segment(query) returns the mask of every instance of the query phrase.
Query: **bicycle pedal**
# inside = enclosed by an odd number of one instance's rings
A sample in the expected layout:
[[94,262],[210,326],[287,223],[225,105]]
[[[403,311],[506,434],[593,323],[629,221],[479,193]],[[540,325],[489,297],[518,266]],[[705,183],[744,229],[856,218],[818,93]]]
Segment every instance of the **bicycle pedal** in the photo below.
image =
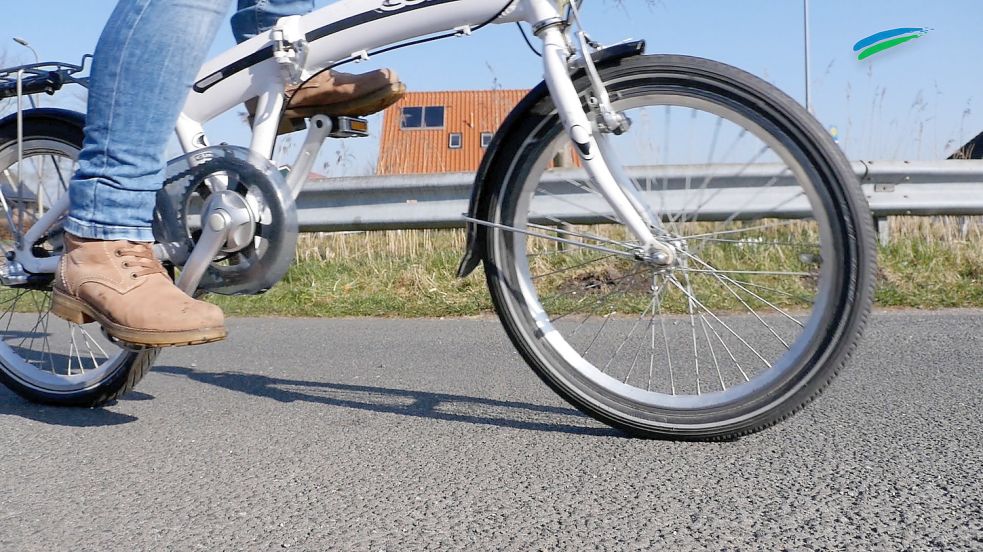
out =
[[369,137],[369,128],[367,119],[343,116],[331,117],[333,131],[328,135],[333,138]]

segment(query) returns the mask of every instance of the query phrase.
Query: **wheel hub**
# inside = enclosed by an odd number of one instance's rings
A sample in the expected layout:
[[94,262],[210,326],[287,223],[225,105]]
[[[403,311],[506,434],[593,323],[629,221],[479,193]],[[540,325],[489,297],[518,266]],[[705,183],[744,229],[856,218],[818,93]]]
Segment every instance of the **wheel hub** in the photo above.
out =
[[670,237],[666,238],[661,238],[659,242],[660,247],[641,248],[635,251],[635,258],[639,261],[652,267],[659,273],[667,272],[679,266],[681,262],[680,253],[685,250],[685,244],[680,240]]

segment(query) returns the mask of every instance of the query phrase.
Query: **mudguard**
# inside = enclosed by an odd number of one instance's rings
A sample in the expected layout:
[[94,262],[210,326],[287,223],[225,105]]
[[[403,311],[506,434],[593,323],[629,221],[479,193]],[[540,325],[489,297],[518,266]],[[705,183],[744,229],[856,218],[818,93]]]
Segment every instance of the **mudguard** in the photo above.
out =
[[[58,108],[32,108],[23,111],[23,118],[25,121],[35,119],[51,119],[58,120],[77,125],[79,128],[83,128],[85,123],[85,118],[84,114],[74,111]],[[16,125],[17,114],[15,112],[0,119],[0,129],[9,124]]]
[[[488,209],[491,198],[497,195],[498,190],[489,188],[493,185],[486,180],[488,176],[502,159],[502,146],[517,138],[513,135],[516,131],[519,122],[526,118],[538,103],[550,94],[545,81],[537,85],[516,105],[496,132],[479,166],[473,187],[467,215],[471,218],[488,221]],[[484,234],[487,227],[468,222],[466,248],[458,269],[458,277],[466,277],[478,266],[484,255]],[[593,61],[599,68],[626,58],[644,54],[645,41],[636,41],[616,45],[600,50],[592,54]],[[586,70],[581,66],[575,66],[570,76],[575,80],[583,76]]]

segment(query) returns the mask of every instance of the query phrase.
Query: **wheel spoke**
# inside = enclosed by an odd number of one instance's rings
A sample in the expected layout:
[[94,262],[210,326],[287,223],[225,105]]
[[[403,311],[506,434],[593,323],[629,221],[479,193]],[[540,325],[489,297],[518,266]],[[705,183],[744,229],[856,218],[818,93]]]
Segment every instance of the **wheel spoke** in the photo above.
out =
[[593,258],[581,263],[559,269],[553,270],[549,272],[533,276],[532,279],[535,280],[576,269],[613,258],[613,255],[604,255],[604,256]]
[[687,306],[689,314],[692,343],[694,355],[695,380],[696,384],[696,391],[697,395],[701,395],[700,369],[697,337],[694,308],[695,295],[688,274],[684,274],[685,286],[687,290]]
[[[736,281],[725,275],[722,276],[716,269],[698,257],[685,253],[690,258],[696,261],[707,268],[714,277],[719,281],[753,314],[764,324],[767,325],[757,314],[726,282],[732,283],[761,302],[774,310],[800,327],[805,327],[801,322],[782,309],[778,307],[761,296],[748,289]],[[787,349],[789,344],[776,335]]]
[[[778,341],[781,342],[785,349],[789,349],[788,343],[780,336],[777,333],[770,324],[763,320],[756,310],[751,307],[727,282],[720,274],[711,273],[714,278],[734,297],[738,300],[755,319],[767,328]],[[755,296],[780,313],[784,315],[794,322],[798,322],[782,310],[757,296]],[[686,274],[687,281],[688,283],[688,274]]]
[[[45,319],[43,330],[43,335],[42,352],[39,369],[43,369],[45,365],[50,366],[50,371],[54,374],[58,373],[55,370],[49,337],[50,336],[49,329],[50,313]],[[47,357],[47,363],[44,361]]]
[[632,246],[632,244],[611,239],[587,232],[570,230],[560,227],[552,227],[529,223],[528,227],[549,232],[554,232],[559,235],[578,237],[595,241],[600,243],[627,248]]
[[[601,304],[606,303],[608,299],[617,293],[622,293],[617,287],[595,301],[595,306],[578,327],[574,329],[573,334],[576,334],[579,329],[586,321],[589,317],[596,313]],[[647,271],[647,269],[643,269],[638,271],[630,273],[608,282],[610,284],[619,284],[627,279],[635,277]],[[549,298],[554,299],[558,297],[563,297],[575,294],[577,290],[573,290],[560,294],[551,295]],[[551,324],[570,314],[579,312],[572,308],[571,311],[552,319]],[[578,306],[590,297],[586,295],[576,303]]]
[[473,223],[514,233],[530,236],[587,249],[589,249],[633,259],[635,258],[634,254],[624,251],[615,250],[605,247],[566,239],[555,236],[533,232],[514,227],[490,222],[465,216],[464,220]]
[[710,322],[706,319],[705,315],[701,312],[701,318],[706,324],[725,350],[732,361],[741,373],[745,380],[745,381],[749,381],[750,379],[733,353],[726,343]]
[[[603,331],[605,327],[612,318],[614,311],[605,316],[600,328],[597,331],[586,348],[582,353],[582,355],[586,355],[587,353],[596,342],[598,338]],[[600,307],[599,305],[589,313],[581,323],[582,327],[588,318],[596,314]],[[605,299],[609,298],[616,293],[621,295],[625,291],[616,289],[605,296]],[[642,272],[636,272],[629,278],[622,280],[630,283],[634,282],[634,278]],[[573,333],[575,334],[577,330],[575,329]],[[604,305],[608,302],[605,300]]]
[[104,351],[83,327],[79,328],[82,334],[83,342],[86,346],[89,357],[92,362],[93,369],[97,369],[100,363],[96,358],[93,350],[93,346],[100,350],[104,358],[106,356]]
[[804,303],[811,304],[813,303],[813,299],[804,295],[798,295],[774,288],[762,285],[757,283],[729,278],[729,280],[742,286],[748,286],[757,288],[772,292],[773,293],[796,299]]
[[740,245],[752,245],[757,246],[768,245],[792,247],[803,249],[818,248],[819,243],[793,242],[763,241],[754,241],[716,238],[703,238],[696,241],[723,243],[728,243]]
[[711,310],[704,305],[687,291],[675,278],[669,278],[670,282],[707,314],[720,324],[732,335],[748,348],[767,368],[771,368],[771,363],[766,359],[752,346],[742,337],[738,334],[728,325],[724,322]]
[[[737,177],[741,176],[763,156],[768,151],[768,147],[764,145],[756,154],[756,155],[746,162],[732,177]],[[701,197],[697,198],[698,204],[693,210],[694,216],[691,220],[696,220],[696,213],[723,192],[726,188],[718,188],[717,190],[704,199],[701,192]],[[714,177],[711,173],[700,186],[700,191],[704,192]],[[768,189],[778,180],[777,176],[764,185],[763,189]],[[681,222],[686,222],[685,214],[688,203],[683,206],[681,213]],[[753,199],[747,202],[744,208],[750,205],[753,201]],[[760,195],[760,190],[757,195]]]
[[727,270],[700,269],[684,268],[680,268],[677,270],[681,272],[700,273],[731,274],[752,274],[765,275],[788,276],[814,277],[816,274],[808,272],[771,271],[751,270],[739,270],[735,269]]
[[722,376],[718,360],[708,333],[705,317],[701,314],[700,318],[701,328],[707,344],[715,370],[717,374],[721,387],[721,390],[726,390],[726,385]]
[[735,229],[690,235],[683,235],[679,236],[679,239],[684,240],[691,240],[711,236],[728,235],[738,233],[768,229],[795,224],[799,222],[795,220],[784,220],[778,222],[770,223],[744,228]]
[[639,316],[628,333],[626,335],[604,367],[603,372],[607,370],[624,347],[629,341],[638,327],[645,318],[648,312],[649,307],[647,306]]
[[4,333],[5,336],[9,335],[10,331],[10,327],[14,317],[14,315],[17,311],[17,306],[20,300],[27,292],[23,290],[18,290],[9,309],[6,314],[5,314],[8,318]]
[[[599,212],[588,207],[573,202],[561,195],[545,190],[540,190],[539,193],[543,195],[548,196],[558,201],[583,210],[593,215],[607,220],[612,223],[621,224],[621,221],[611,215]],[[575,186],[599,197],[603,197],[594,190],[573,181],[567,181]],[[533,211],[532,215],[536,215]]]
[[[661,328],[666,355],[667,366],[670,384],[670,387],[672,395],[676,395],[675,383],[673,371],[671,354],[670,350],[668,334],[666,329],[665,320],[665,316],[663,316],[661,298],[660,300],[657,295],[657,305],[659,313]],[[651,382],[651,367],[650,369],[650,384]]]

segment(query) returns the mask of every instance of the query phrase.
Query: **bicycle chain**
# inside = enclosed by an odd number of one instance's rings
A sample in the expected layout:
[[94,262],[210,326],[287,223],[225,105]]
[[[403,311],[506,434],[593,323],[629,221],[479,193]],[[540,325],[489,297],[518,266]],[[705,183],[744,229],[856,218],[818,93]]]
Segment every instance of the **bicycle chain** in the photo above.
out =
[[194,165],[183,171],[171,177],[164,180],[162,187],[163,188],[184,178],[191,176],[195,173],[200,171],[203,167],[210,165],[214,162],[220,162],[224,159],[235,157],[226,152],[225,157],[214,157],[198,165]]

